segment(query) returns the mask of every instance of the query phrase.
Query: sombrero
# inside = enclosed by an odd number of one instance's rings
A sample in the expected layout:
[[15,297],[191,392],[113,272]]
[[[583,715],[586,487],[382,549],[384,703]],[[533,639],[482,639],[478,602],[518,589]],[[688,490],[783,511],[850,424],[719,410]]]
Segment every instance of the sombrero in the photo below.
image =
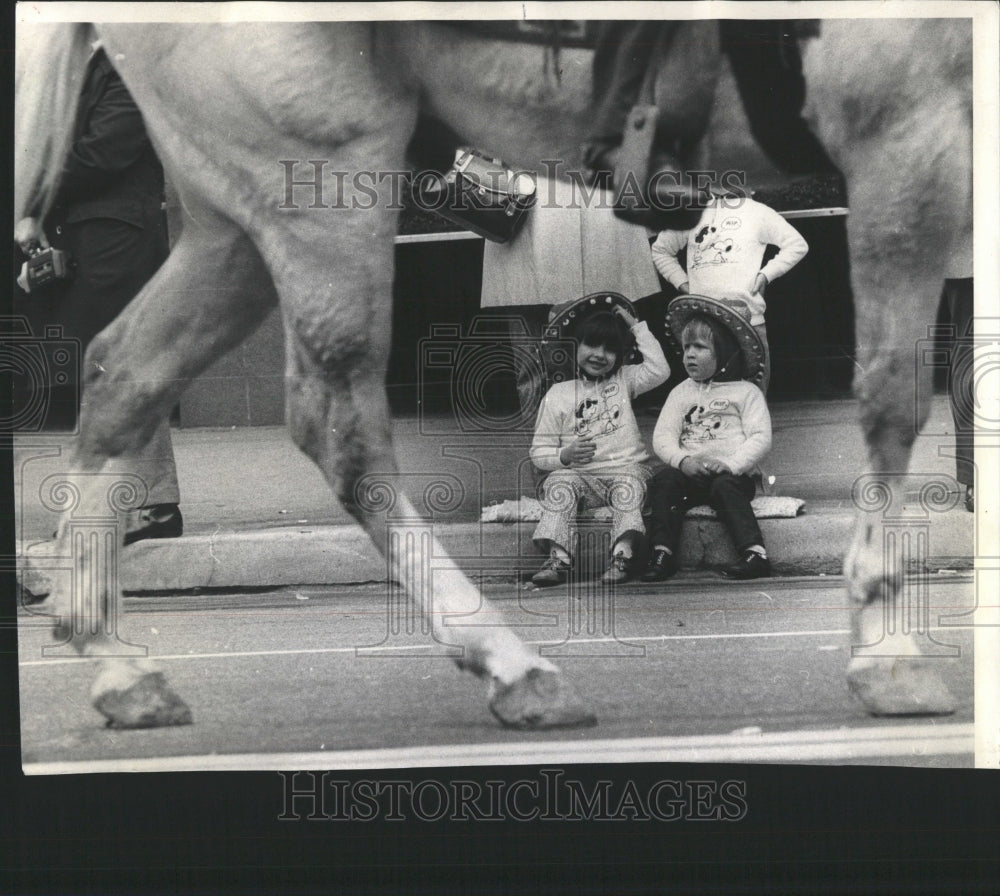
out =
[[666,312],[665,328],[667,336],[679,344],[682,331],[693,316],[700,314],[714,318],[724,325],[735,338],[741,350],[744,363],[743,378],[761,387],[765,372],[766,351],[760,336],[750,322],[750,308],[742,301],[721,301],[698,295],[681,295],[671,301]]
[[[577,327],[594,314],[601,312],[613,312],[616,307],[624,308],[634,317],[638,317],[635,307],[629,299],[616,292],[605,291],[587,295],[579,299],[555,306],[550,313],[548,324],[543,333],[542,343],[544,347],[549,341],[572,338]],[[638,357],[638,352],[632,345],[624,362],[633,363]]]

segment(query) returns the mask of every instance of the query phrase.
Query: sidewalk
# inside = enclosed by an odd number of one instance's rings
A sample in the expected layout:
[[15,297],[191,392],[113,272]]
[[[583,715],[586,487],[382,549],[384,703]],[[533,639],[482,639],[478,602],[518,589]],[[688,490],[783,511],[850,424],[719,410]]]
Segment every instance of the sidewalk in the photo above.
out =
[[[293,445],[282,427],[174,430],[174,440],[186,528],[183,538],[139,543],[123,551],[121,577],[126,592],[352,583],[386,579],[385,564],[360,528],[340,509],[317,469]],[[481,507],[532,492],[526,461],[530,434],[463,433],[451,419],[437,417],[427,420],[397,419],[393,433],[401,468],[408,478],[410,495],[423,512],[432,506],[433,532],[466,572],[504,579],[535,568],[540,559],[530,540],[534,524],[479,523]],[[773,406],[774,446],[764,473],[774,477],[771,493],[805,500],[804,512],[794,518],[761,520],[761,526],[777,574],[839,573],[853,519],[852,486],[866,466],[855,401],[777,403]],[[69,439],[64,435],[18,436],[14,447],[18,545],[39,568],[66,568],[66,560],[47,559],[58,516],[41,505],[39,494],[43,479],[66,471]],[[958,501],[955,509],[929,514],[929,568],[971,567],[974,554],[974,518]],[[946,398],[938,397],[925,430],[917,439],[912,462],[914,500],[924,476],[954,476],[952,424]],[[735,556],[720,523],[709,520],[687,520],[682,546],[682,566],[698,568],[730,562]],[[640,413],[640,424],[648,445],[656,415]]]

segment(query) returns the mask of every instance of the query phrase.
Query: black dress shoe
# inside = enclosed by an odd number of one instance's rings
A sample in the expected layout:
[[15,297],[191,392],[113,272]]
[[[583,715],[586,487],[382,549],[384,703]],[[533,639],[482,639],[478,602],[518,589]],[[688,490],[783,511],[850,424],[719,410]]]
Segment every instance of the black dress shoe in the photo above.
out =
[[177,504],[160,504],[138,509],[128,514],[124,542],[125,547],[140,540],[150,539],[173,538],[181,536],[183,531],[183,517]]
[[659,582],[671,577],[677,572],[678,566],[675,555],[663,549],[655,549],[650,560],[646,571],[639,579],[643,582]]
[[755,551],[746,551],[743,557],[735,563],[723,569],[723,575],[728,578],[746,580],[772,576],[771,564],[768,559]]
[[965,509],[970,512],[974,512],[975,508],[974,495],[974,489],[972,485],[967,485],[965,494],[964,503]]

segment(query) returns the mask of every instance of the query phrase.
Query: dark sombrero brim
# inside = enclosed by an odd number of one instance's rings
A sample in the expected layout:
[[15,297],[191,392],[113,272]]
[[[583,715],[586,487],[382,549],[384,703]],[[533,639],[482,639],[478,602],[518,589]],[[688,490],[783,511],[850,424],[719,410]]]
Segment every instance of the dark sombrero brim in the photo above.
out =
[[568,338],[579,324],[594,314],[602,311],[613,312],[616,307],[625,308],[632,316],[637,317],[636,309],[626,297],[616,292],[601,292],[588,295],[554,308],[544,332],[544,339]]
[[679,344],[682,331],[692,317],[699,314],[714,318],[727,327],[739,344],[744,360],[744,378],[761,388],[765,371],[766,351],[763,343],[755,328],[749,323],[749,319],[725,302],[698,295],[682,295],[672,300],[668,306],[665,323],[667,336]]

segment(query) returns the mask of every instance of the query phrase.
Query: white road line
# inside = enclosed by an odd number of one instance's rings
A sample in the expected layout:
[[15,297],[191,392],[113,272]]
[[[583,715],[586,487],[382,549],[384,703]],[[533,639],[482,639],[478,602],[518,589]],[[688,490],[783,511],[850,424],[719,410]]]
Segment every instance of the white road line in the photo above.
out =
[[[850,629],[826,630],[732,633],[690,635],[669,635],[629,636],[583,639],[525,641],[530,646],[558,646],[581,645],[621,642],[625,644],[647,642],[734,640],[766,638],[799,637],[842,637],[850,634]],[[150,659],[168,661],[186,660],[334,654],[356,654],[363,657],[373,655],[374,651],[387,652],[438,649],[445,645],[435,642],[431,644],[419,644],[365,647],[341,647],[292,649],[151,655]],[[93,661],[96,657],[60,657],[49,659],[20,661],[19,667],[51,666]],[[931,626],[930,631],[957,631],[954,626]]]
[[[734,632],[727,634],[707,635],[621,635],[616,638],[576,638],[566,641],[524,641],[531,646],[561,647],[573,645],[602,644],[637,644],[644,641],[732,641],[756,638],[840,638],[851,633],[849,628],[797,632]],[[449,646],[436,641],[432,644],[399,644],[387,647],[304,647],[296,649],[272,650],[236,650],[213,653],[175,653],[151,654],[149,658],[155,660],[210,660],[265,656],[300,656],[333,653],[356,654],[360,656],[373,656],[375,651],[386,652],[438,649]],[[87,656],[67,656],[44,660],[23,660],[17,664],[22,668],[33,666],[60,666],[69,663],[89,663],[99,658]],[[931,632],[956,631],[955,626],[931,626]]]
[[974,725],[970,723],[912,724],[845,729],[743,734],[425,746],[387,749],[183,756],[161,758],[24,763],[25,775],[141,772],[336,770],[587,763],[794,763],[956,755],[974,756]]

